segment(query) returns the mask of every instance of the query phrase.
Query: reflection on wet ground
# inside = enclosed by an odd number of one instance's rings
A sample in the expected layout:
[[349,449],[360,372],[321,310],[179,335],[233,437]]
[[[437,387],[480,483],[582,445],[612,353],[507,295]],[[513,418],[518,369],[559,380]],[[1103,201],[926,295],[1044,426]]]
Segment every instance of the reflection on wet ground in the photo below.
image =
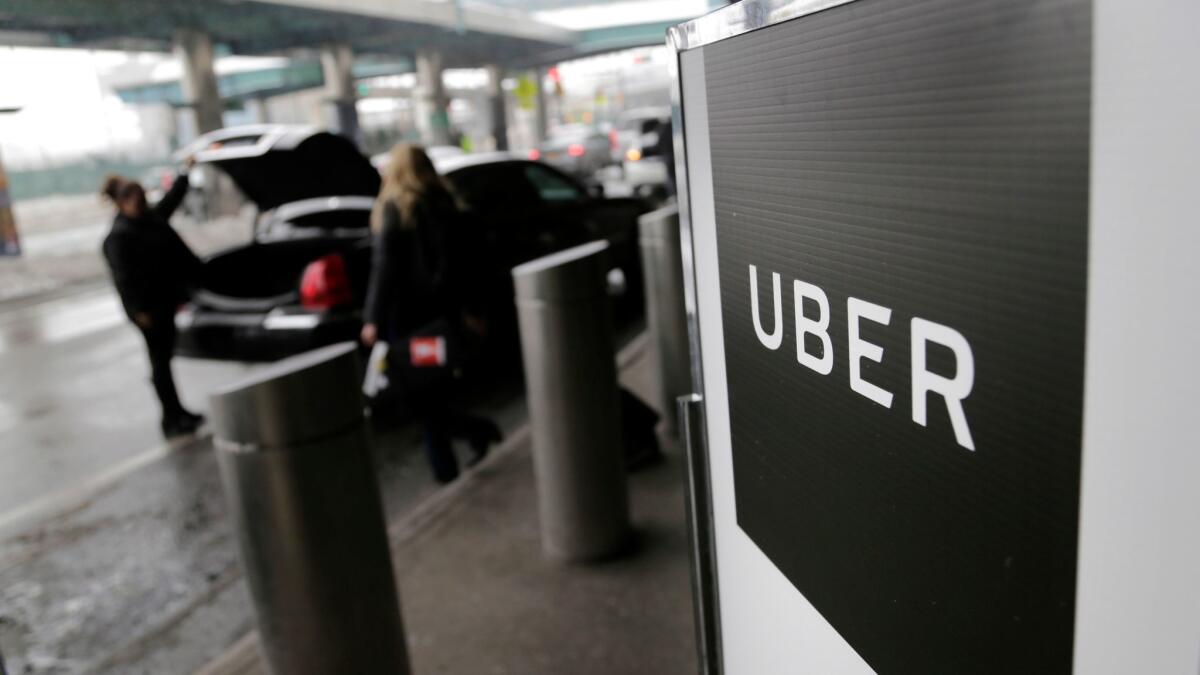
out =
[[[14,673],[190,672],[225,649],[252,627],[251,609],[241,579],[211,442],[202,439],[138,470],[81,503],[75,509],[42,524],[0,539],[0,643]],[[388,514],[394,520],[435,489],[417,443],[417,429],[407,426],[375,437],[376,466]],[[510,397],[503,421],[510,429],[522,416],[519,403]]]
[[[240,574],[211,442],[206,439],[167,447],[157,436],[157,409],[146,378],[147,367],[139,335],[125,323],[113,295],[103,287],[44,303],[0,310],[0,492],[0,647],[11,673],[189,673],[204,664],[242,636],[251,626],[251,611]],[[398,517],[434,490],[419,444],[419,432],[410,424],[373,435],[378,475],[389,517]],[[186,404],[202,409],[206,392],[247,374],[251,366],[182,360],[175,366]],[[477,403],[509,430],[525,417],[518,386],[511,383],[492,387]]]

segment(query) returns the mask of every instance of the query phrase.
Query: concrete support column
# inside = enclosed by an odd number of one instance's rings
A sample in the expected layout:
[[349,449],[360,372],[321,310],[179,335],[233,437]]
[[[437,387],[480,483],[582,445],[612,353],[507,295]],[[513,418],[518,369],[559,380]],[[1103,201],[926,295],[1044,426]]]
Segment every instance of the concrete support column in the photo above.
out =
[[[223,103],[220,96],[214,67],[215,55],[211,38],[208,34],[198,30],[186,28],[176,31],[174,39],[174,52],[182,66],[181,86],[185,105],[177,119],[178,140],[181,145],[189,143],[198,136],[223,127]],[[212,167],[200,168],[201,179],[193,182],[193,190],[202,195],[205,215],[234,212],[238,205],[234,199],[235,191]]]
[[490,104],[491,131],[494,141],[494,150],[505,151],[509,149],[506,101],[505,93],[502,86],[504,75],[504,69],[497,65],[490,65],[487,69],[489,78],[488,93]]
[[545,89],[546,69],[538,67],[535,72],[535,80],[537,87],[537,96],[536,141],[538,145],[542,144],[546,139],[548,135],[548,97]]
[[[174,50],[182,65],[182,78],[181,83],[185,106],[190,110],[188,130],[192,137],[221,128],[223,107],[218,88],[214,65],[214,50],[210,35],[194,29],[181,29],[176,32]],[[192,138],[183,138],[184,143]]]
[[359,128],[356,104],[357,94],[353,74],[353,51],[348,44],[324,45],[321,50],[321,62],[326,94],[326,117],[329,128],[339,134],[358,142]]
[[442,75],[443,70],[441,53],[433,50],[420,50],[416,56],[417,83],[414,106],[417,128],[423,143],[428,146],[439,145],[446,145],[450,143],[449,115],[449,100],[444,87]]

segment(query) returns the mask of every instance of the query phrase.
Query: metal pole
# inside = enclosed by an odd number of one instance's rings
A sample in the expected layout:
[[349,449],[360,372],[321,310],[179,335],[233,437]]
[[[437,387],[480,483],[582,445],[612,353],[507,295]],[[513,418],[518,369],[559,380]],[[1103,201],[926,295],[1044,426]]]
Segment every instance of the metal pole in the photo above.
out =
[[606,286],[608,242],[598,241],[538,259],[513,269],[530,414],[543,549],[550,557],[571,561],[593,560],[616,554],[627,544],[630,532],[628,499],[621,436],[620,401]]
[[397,591],[388,548],[382,505],[368,450],[362,414],[356,344],[344,343],[283,360],[247,381],[225,389],[211,398],[218,459],[260,632],[260,643],[270,671],[276,675],[313,675],[329,673],[380,673],[406,675],[410,673]]
[[694,618],[701,675],[721,675],[723,669],[717,566],[713,527],[713,518],[709,470],[704,440],[704,402],[700,395],[690,394],[677,398],[683,445],[687,460],[687,479],[685,484],[690,550]]
[[659,408],[662,412],[665,431],[673,437],[679,436],[679,419],[676,399],[692,391],[690,367],[689,344],[685,306],[678,207],[671,205],[639,217],[639,237],[643,268],[648,330],[658,372],[657,384]]

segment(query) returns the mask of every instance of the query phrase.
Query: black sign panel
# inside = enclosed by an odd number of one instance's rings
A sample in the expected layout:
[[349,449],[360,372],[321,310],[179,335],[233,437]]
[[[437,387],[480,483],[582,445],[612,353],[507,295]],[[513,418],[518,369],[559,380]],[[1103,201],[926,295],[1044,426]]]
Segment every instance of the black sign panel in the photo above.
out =
[[881,673],[1068,673],[1071,667],[1080,467],[1087,253],[1091,3],[1065,0],[862,0],[704,47],[738,525],[871,666]]

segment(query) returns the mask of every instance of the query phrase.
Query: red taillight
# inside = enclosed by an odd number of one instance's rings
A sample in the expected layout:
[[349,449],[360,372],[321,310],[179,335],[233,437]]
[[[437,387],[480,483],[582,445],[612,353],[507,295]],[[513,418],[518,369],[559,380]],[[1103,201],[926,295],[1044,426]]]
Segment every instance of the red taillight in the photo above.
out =
[[541,158],[541,152],[535,148],[528,151],[528,158],[531,160],[536,161]]
[[614,151],[618,150],[619,146],[619,137],[618,133],[616,129],[611,129],[608,135],[610,144],[610,150]]
[[570,144],[567,149],[567,154],[572,157],[582,157],[585,153],[585,147],[581,144]]
[[326,309],[349,303],[353,299],[343,256],[336,254],[330,254],[311,263],[305,268],[300,285],[300,297],[302,306],[313,309]]

